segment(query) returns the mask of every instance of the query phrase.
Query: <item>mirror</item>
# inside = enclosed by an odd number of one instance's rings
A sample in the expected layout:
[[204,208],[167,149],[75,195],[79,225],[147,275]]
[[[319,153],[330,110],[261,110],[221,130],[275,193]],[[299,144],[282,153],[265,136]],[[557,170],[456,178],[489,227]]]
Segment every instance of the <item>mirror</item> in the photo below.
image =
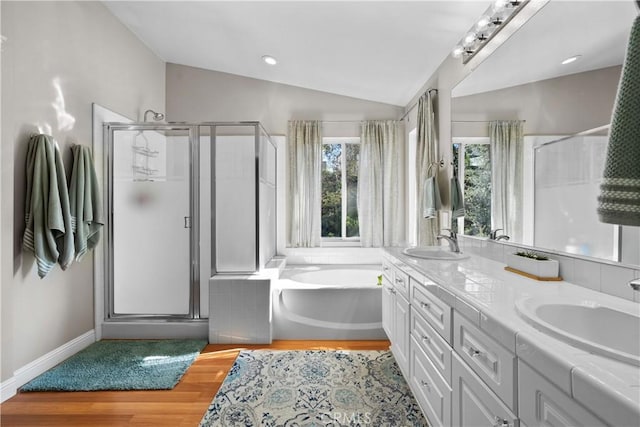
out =
[[[465,218],[458,221],[458,231],[487,238],[491,229],[491,169],[489,151],[489,120],[522,120],[524,137],[523,182],[520,236],[511,242],[636,265],[640,264],[640,227],[624,227],[600,223],[596,216],[597,198],[606,150],[607,127],[610,121],[631,26],[638,12],[634,1],[550,1],[513,35],[452,90],[452,122],[453,156],[467,205]],[[578,133],[586,134],[567,138]]]

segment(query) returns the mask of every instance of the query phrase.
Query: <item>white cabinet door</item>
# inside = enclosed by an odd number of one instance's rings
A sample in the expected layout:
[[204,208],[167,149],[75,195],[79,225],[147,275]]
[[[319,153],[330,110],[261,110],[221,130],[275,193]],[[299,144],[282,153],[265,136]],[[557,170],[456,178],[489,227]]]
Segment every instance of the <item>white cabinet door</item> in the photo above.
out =
[[517,418],[509,409],[454,352],[452,360],[453,373],[452,426],[469,427],[517,427]]
[[435,367],[416,339],[412,338],[410,347],[411,353],[410,357],[411,369],[412,374],[410,378],[409,384],[419,405],[427,418],[431,427],[449,427],[451,424],[451,389],[440,375]]
[[515,379],[516,363],[515,355],[503,347],[457,312],[454,316],[454,349],[468,365],[512,410],[516,411],[516,383]]
[[395,299],[394,322],[393,342],[392,345],[394,355],[398,364],[405,375],[409,375],[409,365],[410,315],[409,302],[398,292],[394,293]]
[[394,340],[393,333],[394,335],[394,313],[395,305],[394,290],[390,282],[389,282],[385,276],[383,279],[382,302],[382,320],[383,328],[389,340],[392,341]]
[[519,389],[519,405],[520,417],[529,427],[563,427],[596,426],[607,425],[574,400],[545,379],[522,361],[518,361]]

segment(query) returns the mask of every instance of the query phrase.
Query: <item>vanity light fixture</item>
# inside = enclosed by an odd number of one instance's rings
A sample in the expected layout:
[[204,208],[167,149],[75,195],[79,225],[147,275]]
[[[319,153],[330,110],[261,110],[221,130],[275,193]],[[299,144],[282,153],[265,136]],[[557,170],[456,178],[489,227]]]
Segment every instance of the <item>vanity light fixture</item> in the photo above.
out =
[[562,65],[566,65],[571,63],[574,62],[579,59],[582,55],[577,55],[570,57],[566,59],[561,62]]
[[452,52],[452,56],[456,58],[462,57],[464,65],[469,61],[531,0],[496,0],[477,21],[472,28],[458,44]]
[[265,63],[269,65],[275,65],[277,64],[277,60],[275,57],[268,55],[263,55],[262,58]]

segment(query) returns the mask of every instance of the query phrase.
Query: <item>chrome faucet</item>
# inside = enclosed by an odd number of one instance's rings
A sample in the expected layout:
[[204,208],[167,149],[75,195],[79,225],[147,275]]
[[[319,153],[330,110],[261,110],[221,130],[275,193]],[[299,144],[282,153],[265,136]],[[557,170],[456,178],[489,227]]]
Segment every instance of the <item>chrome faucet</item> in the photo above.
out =
[[450,232],[450,236],[448,236],[440,234],[436,237],[439,242],[442,238],[443,239],[447,240],[448,243],[451,251],[455,253],[460,253],[460,250],[459,245],[457,239],[457,234],[453,231],[450,229],[443,229],[444,231],[448,231]]
[[489,239],[492,240],[498,241],[500,240],[504,240],[508,241],[510,238],[509,236],[505,234],[501,235],[497,235],[498,231],[503,231],[503,229],[493,229],[489,234]]
[[640,278],[632,280],[627,284],[635,291],[640,291]]

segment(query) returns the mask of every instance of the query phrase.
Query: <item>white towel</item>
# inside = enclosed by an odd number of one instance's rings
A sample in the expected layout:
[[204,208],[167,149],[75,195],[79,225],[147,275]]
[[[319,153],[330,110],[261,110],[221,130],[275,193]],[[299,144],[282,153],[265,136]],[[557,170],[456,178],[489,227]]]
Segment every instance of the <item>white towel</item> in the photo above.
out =
[[425,180],[424,185],[423,215],[424,218],[434,218],[437,216],[437,212],[441,206],[441,201],[439,189],[436,178],[434,177],[430,177]]

